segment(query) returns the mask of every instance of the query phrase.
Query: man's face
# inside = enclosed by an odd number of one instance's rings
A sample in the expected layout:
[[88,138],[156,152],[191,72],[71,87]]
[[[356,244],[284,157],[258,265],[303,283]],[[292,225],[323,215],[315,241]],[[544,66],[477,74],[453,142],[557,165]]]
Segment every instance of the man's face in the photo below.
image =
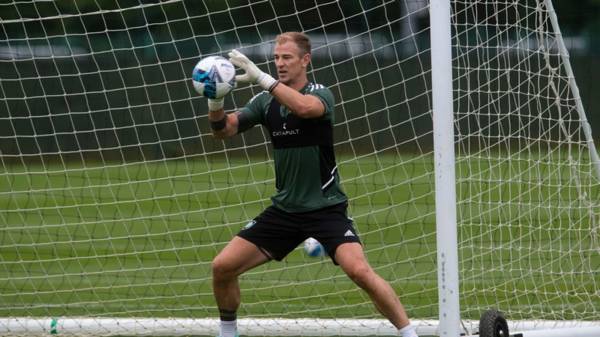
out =
[[310,60],[310,54],[304,54],[301,58],[300,54],[300,50],[294,42],[290,41],[287,41],[280,44],[276,44],[274,50],[275,63],[279,80],[284,84],[289,85],[301,81],[302,83],[306,82],[306,68]]

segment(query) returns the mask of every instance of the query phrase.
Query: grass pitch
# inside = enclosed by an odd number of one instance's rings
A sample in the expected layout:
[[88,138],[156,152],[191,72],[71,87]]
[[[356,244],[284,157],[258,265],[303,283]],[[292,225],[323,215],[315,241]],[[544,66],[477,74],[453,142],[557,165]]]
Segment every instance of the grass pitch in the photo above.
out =
[[[227,158],[218,155],[164,161],[129,163],[55,163],[4,166],[0,175],[0,288],[0,316],[185,317],[215,317],[217,313],[211,291],[210,262],[222,247],[248,221],[269,205],[274,183],[273,167],[268,158]],[[573,185],[576,177],[571,168],[542,164],[518,167],[501,156],[494,160],[477,160],[457,164],[460,234],[461,306],[463,317],[476,319],[487,307],[499,307],[511,319],[545,318],[550,319],[593,319],[599,306],[597,277],[600,270],[597,235],[598,185],[585,180],[584,190]],[[437,288],[433,156],[382,154],[338,159],[344,187],[350,199],[350,209],[372,265],[395,288],[412,317],[437,318]],[[298,248],[282,262],[272,262],[245,274],[241,280],[243,304],[238,315],[262,317],[380,318],[368,299],[329,259],[309,258]]]

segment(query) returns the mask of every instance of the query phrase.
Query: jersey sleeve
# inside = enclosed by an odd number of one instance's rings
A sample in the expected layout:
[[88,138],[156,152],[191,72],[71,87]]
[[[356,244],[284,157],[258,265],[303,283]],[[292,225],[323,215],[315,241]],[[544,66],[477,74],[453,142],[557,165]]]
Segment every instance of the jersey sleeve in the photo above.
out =
[[323,118],[332,120],[333,122],[334,116],[333,114],[334,110],[335,102],[333,94],[331,90],[321,85],[316,84],[314,89],[308,92],[308,94],[315,96],[320,99],[324,106],[325,110]]
[[244,107],[239,110],[238,119],[239,124],[238,127],[238,133],[241,133],[253,127],[258,124],[265,124],[265,114],[268,108],[269,101],[268,97],[271,96],[265,92],[261,92],[253,97]]

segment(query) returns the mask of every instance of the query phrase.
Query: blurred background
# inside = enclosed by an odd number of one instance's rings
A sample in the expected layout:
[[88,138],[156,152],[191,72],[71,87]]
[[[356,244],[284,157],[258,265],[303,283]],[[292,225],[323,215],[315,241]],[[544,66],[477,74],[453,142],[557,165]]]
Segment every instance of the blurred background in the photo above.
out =
[[[361,121],[350,126],[359,136],[368,132],[359,116],[366,111],[388,110],[393,118],[405,113],[392,113],[395,106],[410,112],[410,122],[420,130],[429,130],[428,103],[418,97],[430,80],[414,78],[428,72],[428,64],[421,59],[428,58],[428,15],[425,0],[391,1],[327,1],[307,0],[287,1],[209,0],[202,1],[98,0],[5,2],[0,2],[0,87],[0,118],[12,123],[0,123],[0,150],[6,155],[53,153],[86,150],[90,157],[95,149],[105,148],[104,158],[120,158],[123,147],[131,147],[129,158],[143,156],[167,157],[180,156],[184,152],[202,153],[221,146],[203,138],[209,133],[205,123],[189,123],[205,114],[204,99],[192,92],[190,79],[192,66],[203,56],[225,53],[233,48],[239,48],[265,69],[274,69],[271,61],[272,39],[283,30],[298,30],[308,32],[314,41],[313,78],[332,87],[347,121]],[[600,136],[600,85],[597,79],[600,75],[600,0],[555,0],[554,4],[588,118],[596,141]],[[239,88],[226,103],[226,109],[240,108],[257,92],[255,88]],[[476,6],[484,16],[491,5],[485,1],[457,2],[455,6]],[[403,88],[397,88],[398,74],[384,70],[393,65],[400,67],[404,77]],[[375,92],[383,85],[399,94],[384,97]],[[397,133],[408,142],[416,131],[408,129]],[[386,147],[385,135],[374,135],[375,142]],[[247,138],[247,143],[262,142],[263,135]],[[517,3],[524,7],[536,5],[536,1],[526,0]],[[340,130],[338,140],[347,139],[349,130]],[[353,98],[360,96],[363,100],[357,105]],[[15,117],[32,116],[32,121]],[[111,155],[110,148],[118,151]]]

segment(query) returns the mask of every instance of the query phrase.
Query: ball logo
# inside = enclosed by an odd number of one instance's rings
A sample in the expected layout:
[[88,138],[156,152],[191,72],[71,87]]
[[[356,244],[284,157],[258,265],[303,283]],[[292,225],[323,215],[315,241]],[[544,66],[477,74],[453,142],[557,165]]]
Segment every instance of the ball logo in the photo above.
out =
[[209,56],[199,61],[194,68],[192,75],[192,82],[195,90],[200,94],[208,98],[221,98],[232,90],[235,85],[235,69],[231,63],[225,58],[218,56]]
[[216,66],[212,66],[208,71],[203,71],[199,69],[193,75],[193,80],[204,84],[204,95],[208,97],[215,97],[217,92],[216,83],[223,82],[221,77]]

